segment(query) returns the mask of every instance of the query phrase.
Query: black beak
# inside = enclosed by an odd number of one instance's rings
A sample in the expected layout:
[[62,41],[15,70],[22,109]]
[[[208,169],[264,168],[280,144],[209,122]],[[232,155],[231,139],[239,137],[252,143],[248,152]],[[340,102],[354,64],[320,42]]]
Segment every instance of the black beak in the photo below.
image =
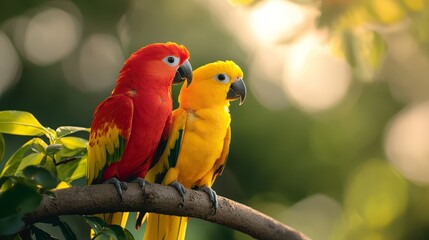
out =
[[193,73],[192,67],[189,61],[187,59],[178,69],[173,80],[173,84],[181,83],[182,82],[186,80],[187,82],[187,86],[189,86],[192,80],[192,71]]
[[227,94],[227,99],[230,100],[234,100],[240,98],[240,105],[243,103],[246,97],[246,92],[247,94],[246,87],[243,80],[242,79],[238,79],[232,84],[231,84],[230,88]]

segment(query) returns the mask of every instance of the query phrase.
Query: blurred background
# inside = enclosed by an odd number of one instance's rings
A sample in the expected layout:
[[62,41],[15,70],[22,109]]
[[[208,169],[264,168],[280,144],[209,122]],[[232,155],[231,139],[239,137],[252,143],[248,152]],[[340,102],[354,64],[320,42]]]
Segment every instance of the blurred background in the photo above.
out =
[[[36,0],[9,1],[0,0],[0,109],[30,111],[45,126],[53,128],[66,125],[89,127],[95,106],[109,95],[123,62],[132,52],[149,43],[171,41],[184,44],[191,51],[191,62],[194,68],[216,60],[233,60],[242,67],[249,92],[248,98],[242,107],[232,102],[232,143],[227,167],[214,186],[218,194],[239,201],[299,230],[316,240],[364,240],[429,239],[429,2],[425,0],[190,0],[183,1],[115,0],[56,0],[52,1]],[[224,227],[193,218],[189,223],[187,239],[250,239],[244,235]],[[6,135],[6,158],[27,139]],[[70,216],[73,229],[80,231],[84,225]],[[175,86],[173,94],[176,98],[180,87]],[[77,180],[76,185],[85,183]]]

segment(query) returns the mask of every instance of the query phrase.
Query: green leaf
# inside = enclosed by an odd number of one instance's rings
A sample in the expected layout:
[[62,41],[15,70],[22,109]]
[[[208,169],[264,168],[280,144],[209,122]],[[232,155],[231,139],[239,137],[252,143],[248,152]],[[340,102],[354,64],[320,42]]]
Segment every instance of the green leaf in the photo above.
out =
[[19,231],[26,225],[22,220],[24,214],[34,211],[39,205],[41,201],[42,197],[36,190],[35,188],[30,186],[19,183],[17,183],[0,194],[0,209],[3,211],[0,211],[0,235],[10,235]]
[[58,226],[59,226],[64,236],[67,240],[75,240],[77,239],[76,236],[70,227],[67,223],[63,221],[59,218]]
[[61,144],[66,148],[70,150],[85,149],[87,148],[88,142],[87,140],[82,138],[76,137],[63,137],[57,141],[57,143]]
[[34,153],[32,150],[33,144],[39,144],[45,148],[47,145],[39,138],[34,138],[29,141],[19,148],[8,160],[0,176],[4,176],[9,175],[11,176],[16,174],[20,170],[24,168],[29,165],[38,165],[43,158],[44,154],[40,153]]
[[85,156],[79,159],[69,162],[65,164],[58,165],[57,168],[58,178],[62,181],[69,183],[86,175],[87,156],[85,154]]
[[129,231],[125,228],[123,228],[124,233],[126,238],[126,240],[135,240],[135,239],[131,232]]
[[52,144],[47,147],[46,148],[46,153],[51,156],[52,156],[63,148],[63,145],[61,144]]
[[0,194],[2,190],[3,191],[5,190],[3,189],[2,188],[3,184],[4,184],[9,180],[11,179],[8,177],[0,177]]
[[70,150],[66,148],[65,147],[62,151],[55,155],[56,159],[57,159],[61,160],[59,162],[63,161],[64,160],[68,160],[71,158],[81,158],[87,155],[87,150],[86,148],[82,148],[74,150]]
[[118,240],[134,240],[134,238],[130,232],[124,228],[120,227],[122,226],[114,225],[109,225],[109,228],[113,231],[116,236]]
[[[76,169],[76,168],[79,163],[79,158],[85,158],[85,157],[87,153],[87,146],[88,142],[86,139],[75,137],[65,137],[60,139],[59,140],[58,138],[57,143],[63,145],[63,149],[60,151],[55,155],[57,162],[60,160],[59,162],[70,159],[71,158],[78,158],[78,160],[72,161],[71,162],[66,164],[68,167],[66,168],[71,168],[70,170]],[[64,171],[64,167],[62,166],[61,165],[62,170],[60,171]],[[61,178],[64,179],[66,178]]]
[[54,161],[52,157],[50,156],[45,156],[44,162],[42,161],[40,165],[38,165],[48,170],[53,176],[57,177],[58,175],[56,166]]
[[88,224],[94,231],[96,235],[105,227],[108,225],[108,224],[104,222],[101,218],[95,216],[91,216],[87,215],[88,216],[83,216],[85,220]]
[[373,31],[371,37],[368,41],[369,50],[367,54],[367,56],[369,60],[369,65],[373,68],[379,68],[385,56],[386,50],[387,52],[387,47],[385,42],[378,32]]
[[23,185],[29,186],[35,188],[37,187],[37,182],[33,180],[26,177],[16,176],[4,176],[0,178],[0,189],[3,191],[5,191],[10,188],[14,186],[14,184],[19,183]]
[[23,174],[27,177],[34,180],[44,188],[48,189],[52,189],[56,187],[58,185],[58,181],[57,178],[52,175],[48,170],[42,167],[34,166],[29,166],[24,169],[23,170]]
[[76,236],[71,229],[67,223],[61,220],[61,218],[57,216],[43,220],[42,223],[52,224],[52,226],[57,227],[59,227],[65,238],[65,239],[70,240],[75,240],[77,239]]
[[0,236],[3,235],[11,235],[18,232],[24,228],[25,226],[25,224],[23,220],[22,219],[22,215],[15,213],[16,214],[9,215],[5,217],[0,217]]
[[43,145],[37,142],[35,142],[31,145],[31,149],[33,152],[46,154],[46,151],[44,146],[47,144],[43,144]]
[[57,134],[57,138],[62,138],[66,136],[77,132],[84,131],[88,132],[91,130],[88,128],[79,127],[71,126],[63,126],[56,129]]
[[351,67],[355,68],[357,64],[356,61],[357,61],[356,57],[357,58],[355,50],[355,37],[351,31],[345,30],[342,35],[343,40],[343,48],[345,56],[347,60]]
[[35,187],[30,186],[20,183],[16,183],[15,185],[3,192],[0,196],[0,209],[3,209],[0,213],[0,217],[5,217],[16,214],[16,213],[21,214],[25,214],[31,212],[37,208],[41,201],[42,197],[36,190]]
[[2,134],[0,134],[0,163],[2,160],[4,155],[5,149],[5,142]]
[[134,238],[131,233],[127,230],[117,225],[110,225],[104,222],[101,218],[93,216],[84,216],[85,219],[92,229],[94,229],[95,235],[93,238],[95,240],[104,240],[104,239],[108,240],[114,238],[112,239],[119,240],[134,240]]
[[39,122],[31,113],[20,111],[0,111],[0,132],[9,134],[31,136],[37,136],[46,135],[51,138],[51,134],[46,128],[42,126]]
[[114,240],[118,240],[116,236],[114,234],[110,229],[103,228],[99,233],[92,238],[92,240],[109,240],[113,239]]
[[3,240],[23,240],[23,238],[19,235],[21,234],[16,233],[12,235],[2,236],[1,235],[2,239]]
[[41,229],[33,225],[33,226],[30,227],[31,230],[34,234],[37,240],[57,240],[57,238],[55,238],[48,233]]
[[363,80],[368,80],[372,79],[378,70],[385,56],[387,50],[385,42],[379,34],[375,32],[370,30],[363,31],[356,31],[344,30],[342,34],[343,51],[348,62],[351,66],[358,77]]
[[27,167],[29,166],[36,165],[40,164],[43,159],[45,156],[44,154],[40,153],[31,153],[23,158],[18,168],[15,173],[15,175],[22,175],[22,171]]

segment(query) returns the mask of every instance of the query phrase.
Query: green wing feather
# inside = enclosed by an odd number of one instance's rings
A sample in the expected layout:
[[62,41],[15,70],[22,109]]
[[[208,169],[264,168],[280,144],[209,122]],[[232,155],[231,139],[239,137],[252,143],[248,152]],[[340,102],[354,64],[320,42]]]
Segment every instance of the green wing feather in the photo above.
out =
[[91,127],[90,139],[88,149],[87,180],[88,184],[96,183],[100,183],[101,180],[106,169],[111,164],[115,162],[120,161],[122,156],[131,132],[133,113],[133,102],[127,95],[116,95],[108,98],[98,106],[95,112]]
[[222,152],[220,158],[216,161],[215,165],[215,169],[216,169],[213,175],[212,181],[212,185],[213,184],[217,176],[219,176],[222,174],[226,164],[228,156],[231,138],[231,131],[230,127],[228,127],[226,135],[224,139],[224,143]]
[[[179,154],[186,122],[186,111],[181,108],[174,110],[172,114],[173,122],[168,135],[168,139],[165,147],[163,152],[158,162],[150,169],[146,175],[145,180],[152,183],[157,183],[161,184],[169,168],[176,165]],[[139,229],[145,220],[148,215],[145,213],[140,212],[137,216],[136,221],[136,228]]]
[[168,140],[165,149],[158,162],[146,175],[145,180],[149,182],[161,183],[168,169],[175,166],[178,158],[183,137],[183,133],[185,129],[186,119],[186,111],[179,108],[172,112],[173,122],[169,134]]

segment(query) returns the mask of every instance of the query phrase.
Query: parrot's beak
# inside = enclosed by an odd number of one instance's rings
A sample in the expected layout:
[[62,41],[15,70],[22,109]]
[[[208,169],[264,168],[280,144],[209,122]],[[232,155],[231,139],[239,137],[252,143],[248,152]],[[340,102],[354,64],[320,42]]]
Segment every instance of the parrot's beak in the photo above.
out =
[[230,100],[234,100],[240,98],[240,105],[243,103],[246,97],[247,90],[246,89],[246,85],[245,85],[243,80],[242,79],[238,79],[233,83],[232,83],[229,90],[227,94],[227,99]]
[[187,86],[189,86],[192,80],[192,71],[193,73],[192,67],[189,61],[187,59],[178,69],[173,80],[173,84],[181,83],[182,82],[186,80],[187,82]]

